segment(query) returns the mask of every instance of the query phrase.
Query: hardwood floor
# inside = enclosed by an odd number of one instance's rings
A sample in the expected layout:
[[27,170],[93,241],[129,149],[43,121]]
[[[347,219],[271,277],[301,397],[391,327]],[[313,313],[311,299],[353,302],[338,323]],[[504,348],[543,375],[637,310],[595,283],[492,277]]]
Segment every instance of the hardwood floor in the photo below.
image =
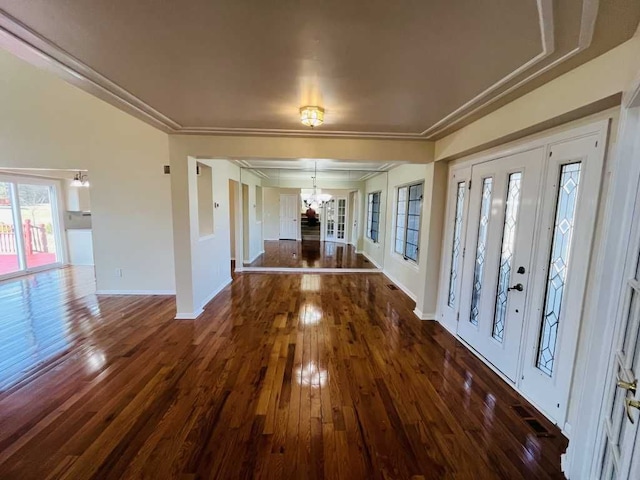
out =
[[265,252],[248,266],[255,267],[273,267],[296,268],[302,267],[321,268],[366,268],[375,269],[376,267],[361,254],[356,254],[355,249],[352,245],[333,242],[305,241],[281,240],[283,241],[265,241]]
[[[529,405],[435,322],[419,322],[412,313],[413,304],[401,291],[388,288],[389,281],[381,274],[292,275],[240,274],[208,307],[197,321],[174,321],[175,305],[173,297],[95,296],[91,280],[72,268],[19,282],[0,284],[3,332],[14,332],[8,337],[2,336],[2,353],[7,347],[6,338],[26,337],[30,356],[36,356],[49,332],[62,343],[54,356],[26,374],[28,378],[7,383],[0,394],[0,479],[176,478],[391,479],[537,479],[560,478],[559,460],[567,441],[539,415],[534,415],[552,436],[540,437],[515,411],[513,405]],[[4,368],[19,356],[10,341]]]

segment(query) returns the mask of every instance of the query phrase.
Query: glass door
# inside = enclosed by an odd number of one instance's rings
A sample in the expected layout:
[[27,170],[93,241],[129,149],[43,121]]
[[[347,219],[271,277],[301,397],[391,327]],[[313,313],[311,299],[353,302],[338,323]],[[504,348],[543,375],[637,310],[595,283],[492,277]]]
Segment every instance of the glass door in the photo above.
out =
[[54,201],[55,196],[54,187],[49,185],[23,184],[18,184],[18,194],[22,224],[26,264],[27,270],[59,263],[56,235],[57,227],[54,212]]
[[346,217],[347,209],[347,198],[337,198],[337,207],[336,230],[336,241],[345,243],[346,239],[346,227],[347,221]]
[[14,199],[16,196],[14,190],[16,186],[12,183],[0,181],[0,277],[18,272],[25,269],[20,250],[20,228],[15,228],[20,222],[15,220],[19,215],[16,203]]
[[473,166],[470,194],[469,227],[465,249],[463,287],[458,333],[468,343],[509,378],[515,382],[521,346],[521,337],[524,321],[524,311],[531,265],[531,255],[536,215],[536,208],[543,156],[541,149],[537,149]]
[[325,223],[326,227],[325,234],[325,241],[336,241],[336,199],[329,199],[325,204]]
[[61,264],[59,214],[58,215],[56,188],[54,184],[43,182],[23,182],[17,177],[1,177],[0,182],[0,278],[14,275],[23,272],[29,272]]

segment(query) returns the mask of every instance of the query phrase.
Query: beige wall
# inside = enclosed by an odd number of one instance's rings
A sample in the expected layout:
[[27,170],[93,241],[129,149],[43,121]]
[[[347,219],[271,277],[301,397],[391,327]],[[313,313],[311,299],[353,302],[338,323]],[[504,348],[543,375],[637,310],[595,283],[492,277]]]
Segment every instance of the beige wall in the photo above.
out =
[[[102,291],[143,292],[173,292],[175,288],[171,217],[170,177],[163,174],[162,166],[168,163],[168,139],[167,135],[46,72],[39,70],[6,52],[0,50],[0,106],[0,143],[0,167],[15,168],[85,169],[91,172],[91,205],[93,216],[94,248],[98,289]],[[115,268],[122,268],[123,277],[115,276]]]

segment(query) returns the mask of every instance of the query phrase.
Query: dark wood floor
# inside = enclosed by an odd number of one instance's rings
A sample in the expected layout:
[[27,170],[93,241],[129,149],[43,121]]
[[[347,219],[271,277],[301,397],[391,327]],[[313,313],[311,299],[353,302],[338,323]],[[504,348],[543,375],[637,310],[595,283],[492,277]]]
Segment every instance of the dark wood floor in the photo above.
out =
[[[31,356],[37,358],[40,347],[53,354],[18,380],[13,372],[0,393],[0,479],[176,478],[187,479],[205,478],[454,479],[560,479],[559,460],[567,441],[542,418],[537,417],[553,436],[540,438],[511,406],[528,404],[435,322],[420,322],[412,313],[413,304],[402,292],[391,290],[383,274],[289,275],[242,274],[213,301],[197,321],[174,321],[175,305],[173,297],[95,297],[90,275],[70,269],[0,286],[3,335],[0,346],[5,370],[21,357],[11,342],[22,334]],[[53,351],[45,338],[59,338]]]
[[357,254],[353,245],[331,242],[307,241],[280,240],[282,241],[265,241],[265,252],[248,266],[255,267],[271,267],[294,268],[308,267],[315,268],[360,268],[375,269],[376,267],[361,254]]

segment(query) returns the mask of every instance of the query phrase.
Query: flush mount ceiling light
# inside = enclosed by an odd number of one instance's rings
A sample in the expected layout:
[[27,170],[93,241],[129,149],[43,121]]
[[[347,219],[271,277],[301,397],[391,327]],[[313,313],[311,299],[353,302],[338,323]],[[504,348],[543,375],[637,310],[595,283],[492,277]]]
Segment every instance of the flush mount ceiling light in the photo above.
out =
[[323,123],[324,119],[324,108],[317,106],[304,106],[300,108],[300,119],[302,124],[311,128],[319,126]]
[[71,187],[89,187],[90,183],[88,179],[88,175],[84,174],[83,173],[79,171],[74,177],[70,184]]

